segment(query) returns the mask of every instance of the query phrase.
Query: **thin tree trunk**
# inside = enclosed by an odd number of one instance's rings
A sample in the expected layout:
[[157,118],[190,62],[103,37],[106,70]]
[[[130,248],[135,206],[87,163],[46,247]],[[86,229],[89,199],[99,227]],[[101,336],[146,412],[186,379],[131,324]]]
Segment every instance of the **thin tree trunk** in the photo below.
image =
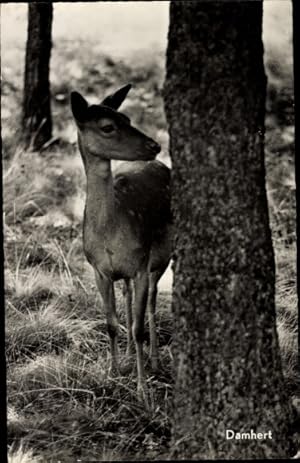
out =
[[30,143],[33,149],[39,150],[43,145],[47,141],[51,138],[52,132],[52,125],[50,101],[49,67],[51,50],[51,35],[53,8],[51,3],[29,3],[28,8],[28,34],[26,52],[23,109],[23,117],[22,121],[24,140],[27,147]]
[[[193,459],[210,458],[239,458],[287,457],[289,449],[289,427],[291,409],[284,391],[283,378],[275,320],[275,270],[265,186],[264,149],[264,123],[266,80],[263,64],[262,25],[262,3],[258,1],[206,2],[177,1],[171,3],[167,58],[167,73],[165,85],[165,107],[170,133],[170,147],[172,162],[172,206],[175,219],[174,290],[172,307],[175,323],[173,347],[176,374],[174,397],[173,432],[173,457]],[[264,439],[226,439],[226,429],[250,434],[251,430],[267,434]]]

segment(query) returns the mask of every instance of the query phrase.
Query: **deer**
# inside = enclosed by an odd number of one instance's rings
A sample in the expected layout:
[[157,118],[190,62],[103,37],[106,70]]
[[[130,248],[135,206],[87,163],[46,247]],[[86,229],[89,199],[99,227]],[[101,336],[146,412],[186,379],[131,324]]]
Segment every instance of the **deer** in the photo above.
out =
[[[78,144],[86,175],[86,198],[83,222],[83,250],[94,271],[96,284],[102,299],[106,317],[107,330],[110,343],[110,373],[119,374],[118,338],[119,326],[116,308],[114,282],[124,279],[123,294],[125,299],[127,335],[126,357],[130,358],[134,352],[135,345],[136,356],[138,397],[146,401],[147,390],[146,386],[143,349],[145,313],[148,307],[151,369],[157,370],[158,362],[158,352],[156,326],[156,310],[157,286],[170,261],[171,252],[172,218],[170,206],[170,169],[155,158],[161,149],[159,144],[132,125],[128,116],[118,111],[131,87],[130,83],[106,97],[98,104],[89,105],[85,98],[76,91],[71,92],[71,108],[77,129]],[[112,168],[112,160],[123,161],[113,172]]]

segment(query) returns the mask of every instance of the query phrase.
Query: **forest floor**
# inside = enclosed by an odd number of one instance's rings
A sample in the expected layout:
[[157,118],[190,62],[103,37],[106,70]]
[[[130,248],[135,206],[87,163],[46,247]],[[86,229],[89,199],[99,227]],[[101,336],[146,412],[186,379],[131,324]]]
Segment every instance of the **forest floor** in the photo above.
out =
[[[163,145],[161,159],[168,164],[168,137],[161,93],[164,75],[164,57],[162,53],[150,52],[141,59],[117,60],[101,52],[94,42],[62,39],[53,48],[51,66],[52,107],[55,139],[39,153],[21,150],[19,146],[18,120],[22,98],[22,77],[15,64],[23,60],[23,50],[16,48],[13,55],[8,55],[2,70],[2,127],[3,155],[6,321],[6,343],[8,391],[8,434],[11,462],[72,461],[147,459],[167,458],[170,433],[170,411],[172,388],[171,353],[170,347],[172,334],[171,293],[168,283],[162,285],[158,300],[158,323],[160,362],[159,374],[155,375],[147,364],[148,385],[151,397],[151,408],[147,411],[136,399],[136,373],[113,378],[108,375],[109,353],[104,314],[95,286],[93,273],[82,252],[82,217],[85,195],[85,176],[76,143],[76,133],[69,106],[69,92],[76,88],[92,103],[128,82],[134,84],[123,109],[136,125]],[[297,369],[297,321],[294,147],[293,88],[290,72],[271,54],[266,65],[269,79],[266,126],[266,153],[267,187],[277,275],[276,280],[277,325],[287,389],[296,408],[300,409],[300,380]],[[117,288],[117,303],[120,320],[120,345],[123,353],[126,340],[126,328],[123,297]],[[145,336],[146,354],[149,347],[148,324]]]

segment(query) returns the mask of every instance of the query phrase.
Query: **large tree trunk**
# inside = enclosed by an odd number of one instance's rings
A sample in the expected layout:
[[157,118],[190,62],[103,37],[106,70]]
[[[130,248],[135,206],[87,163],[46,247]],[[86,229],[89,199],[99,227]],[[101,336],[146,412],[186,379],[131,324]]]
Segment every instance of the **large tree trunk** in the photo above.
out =
[[[275,321],[274,293],[275,281],[274,261],[265,186],[264,153],[264,121],[266,80],[263,64],[262,25],[262,3],[258,1],[209,2],[205,1],[190,2],[176,1],[171,4],[165,92],[165,106],[170,133],[173,191],[172,205],[175,219],[174,292],[172,308],[175,322],[173,348],[176,375],[174,396],[173,443],[174,458],[237,458],[284,457],[288,455],[289,443],[288,433],[291,409],[284,391],[282,370]],[[256,432],[269,433],[264,440],[226,440],[226,430],[251,433],[251,429]]]
[[[296,196],[296,213],[297,217],[296,220],[297,242],[297,278],[298,282],[297,286],[298,300],[298,312],[300,315],[300,278],[299,274],[300,270],[300,202],[299,198],[300,188],[300,98],[299,77],[299,73],[297,76],[297,69],[299,70],[300,61],[299,57],[300,51],[300,35],[299,31],[300,11],[300,6],[299,1],[293,0],[293,49],[294,71],[294,92],[295,114],[295,175],[297,195]],[[299,368],[300,366],[300,357],[299,359]]]
[[24,83],[23,116],[23,133],[26,146],[30,144],[32,148],[38,150],[51,138],[52,128],[50,101],[49,67],[51,48],[51,33],[53,9],[51,3],[29,3],[28,8],[28,34],[26,50],[25,76]]

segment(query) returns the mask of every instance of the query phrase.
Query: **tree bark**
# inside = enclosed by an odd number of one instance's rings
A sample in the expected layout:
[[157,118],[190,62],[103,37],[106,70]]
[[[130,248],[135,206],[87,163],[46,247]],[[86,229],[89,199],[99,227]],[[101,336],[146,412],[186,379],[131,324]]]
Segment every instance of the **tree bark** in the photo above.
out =
[[[290,443],[289,432],[291,408],[284,390],[280,355],[275,322],[275,270],[265,186],[264,149],[264,123],[266,80],[263,63],[262,26],[262,1],[202,2],[178,1],[171,3],[167,56],[167,70],[165,86],[165,107],[170,135],[170,151],[172,162],[172,206],[175,221],[173,311],[175,324],[173,346],[175,377],[172,450],[174,458],[198,459],[205,458],[262,458],[287,457]],[[271,433],[273,439],[249,440],[226,439],[226,430],[247,433],[254,432]]]
[[28,3],[28,33],[26,49],[25,75],[24,82],[23,115],[22,121],[24,141],[27,147],[30,144],[33,149],[38,150],[52,137],[52,125],[50,101],[49,67],[51,50],[51,34],[53,10],[52,3],[34,3]]
[[[298,314],[300,314],[300,276],[299,278],[300,270],[300,247],[299,243],[300,237],[300,202],[299,198],[300,186],[300,159],[299,155],[300,151],[300,109],[299,111],[300,104],[299,79],[299,71],[298,71],[300,63],[299,57],[300,49],[300,39],[299,26],[298,26],[300,19],[300,8],[299,1],[293,0],[293,47],[294,81],[294,97],[295,119],[295,172],[296,190],[298,194],[296,194],[296,223],[297,245],[297,284],[298,306]],[[298,339],[300,342],[300,331],[299,329]],[[300,355],[299,357],[299,372],[300,370]]]

